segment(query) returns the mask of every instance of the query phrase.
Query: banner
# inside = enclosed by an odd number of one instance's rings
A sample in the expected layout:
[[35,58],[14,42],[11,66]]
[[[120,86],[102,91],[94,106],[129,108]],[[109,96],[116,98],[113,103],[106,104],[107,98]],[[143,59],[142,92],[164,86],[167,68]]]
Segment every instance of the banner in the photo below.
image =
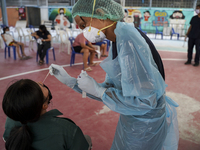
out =
[[57,25],[61,27],[62,28],[66,27],[70,27],[70,23],[74,22],[73,21],[71,11],[72,11],[72,7],[64,7],[60,8],[49,8],[48,10],[49,20],[52,20],[54,23],[54,25]]
[[[170,30],[172,28],[168,29],[167,27],[171,27],[175,28],[175,31],[180,32],[182,32],[181,35],[186,31],[189,25],[189,23],[191,19],[194,15],[194,11],[192,10],[188,11],[188,10],[181,9],[173,10],[167,10],[170,8],[164,8],[156,10],[156,8],[149,10],[149,8],[141,8],[135,9],[129,8],[125,8],[124,10],[125,14],[124,21],[130,23],[134,23],[135,27],[138,27],[145,31],[150,32],[155,32],[156,29],[154,28],[156,27],[161,31],[165,30],[166,29]],[[170,34],[169,31],[165,31],[168,32],[165,34]],[[177,31],[180,30],[182,31]]]

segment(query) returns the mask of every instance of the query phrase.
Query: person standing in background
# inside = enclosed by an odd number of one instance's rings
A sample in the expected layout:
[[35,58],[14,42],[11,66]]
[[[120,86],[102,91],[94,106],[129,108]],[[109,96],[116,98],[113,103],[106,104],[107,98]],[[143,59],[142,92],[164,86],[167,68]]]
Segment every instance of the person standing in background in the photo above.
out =
[[196,48],[195,62],[196,63],[192,65],[195,66],[199,66],[199,58],[200,42],[200,4],[196,6],[196,10],[195,10],[197,14],[196,16],[192,17],[192,18],[190,22],[190,26],[185,37],[185,42],[188,36],[189,40],[188,41],[188,49],[187,62],[185,62],[185,65],[187,65],[191,64],[192,57],[193,51],[194,44]]

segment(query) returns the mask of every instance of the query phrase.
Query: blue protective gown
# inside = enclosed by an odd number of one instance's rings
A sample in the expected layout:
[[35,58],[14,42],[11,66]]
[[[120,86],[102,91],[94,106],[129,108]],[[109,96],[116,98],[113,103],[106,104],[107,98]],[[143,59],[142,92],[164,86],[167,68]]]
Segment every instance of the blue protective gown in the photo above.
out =
[[[126,23],[118,22],[115,30],[118,56],[112,61],[112,51],[109,51],[109,55],[100,65],[106,73],[106,80],[100,85],[107,88],[101,100],[87,93],[88,97],[101,101],[113,111],[120,113],[120,116],[111,150],[178,150],[178,144],[179,134],[178,127],[176,108],[178,104],[165,95],[165,91],[166,85],[154,61],[149,47],[142,36],[140,34],[134,27]],[[81,92],[76,84],[74,90]]]

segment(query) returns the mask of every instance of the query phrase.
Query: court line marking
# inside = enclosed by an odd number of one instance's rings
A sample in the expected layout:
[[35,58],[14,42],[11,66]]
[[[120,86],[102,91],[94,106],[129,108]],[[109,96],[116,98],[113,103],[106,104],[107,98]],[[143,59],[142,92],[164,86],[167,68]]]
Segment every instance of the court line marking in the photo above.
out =
[[163,52],[161,51],[166,52],[173,52],[182,53],[186,53],[188,52],[180,51],[176,51],[164,50],[156,50],[159,51]]
[[[11,78],[20,76],[29,74],[43,71],[50,69],[48,68],[50,67],[46,68],[35,70],[22,73],[12,75],[0,78],[0,81],[3,80]],[[172,61],[186,61],[186,59],[178,59],[166,58],[162,58],[163,61],[167,60]],[[69,64],[65,65],[60,65],[60,66],[64,67],[68,67],[71,65]],[[81,65],[84,63],[75,63],[74,65],[76,66],[77,65]],[[103,60],[99,61],[93,61],[96,62],[102,62]]]
[[[39,72],[44,71],[50,69],[48,68],[50,67],[46,68],[35,70],[22,73],[12,75],[0,78],[0,81],[3,80],[15,77],[28,74]],[[71,65],[69,64],[65,65],[60,65],[60,66],[64,67],[68,67]],[[72,66],[76,65],[74,66],[79,65],[83,65],[83,63],[77,63]],[[101,61],[93,61],[98,63],[99,62],[103,62]]]

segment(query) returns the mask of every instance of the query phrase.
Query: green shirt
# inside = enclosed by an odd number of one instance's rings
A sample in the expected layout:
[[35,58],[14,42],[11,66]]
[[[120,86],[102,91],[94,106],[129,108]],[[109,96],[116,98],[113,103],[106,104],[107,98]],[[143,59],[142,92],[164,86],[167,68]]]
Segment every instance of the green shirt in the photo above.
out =
[[[38,121],[33,123],[29,123],[27,124],[30,130],[33,137],[32,147],[37,150],[88,150],[89,145],[84,136],[80,128],[74,123],[70,119],[57,117],[58,115],[62,115],[63,114],[56,109],[53,110],[49,111],[42,115]],[[21,123],[13,120],[7,117],[5,127],[5,131],[3,136],[5,140],[6,141],[9,136],[10,132],[14,126],[21,126]]]

